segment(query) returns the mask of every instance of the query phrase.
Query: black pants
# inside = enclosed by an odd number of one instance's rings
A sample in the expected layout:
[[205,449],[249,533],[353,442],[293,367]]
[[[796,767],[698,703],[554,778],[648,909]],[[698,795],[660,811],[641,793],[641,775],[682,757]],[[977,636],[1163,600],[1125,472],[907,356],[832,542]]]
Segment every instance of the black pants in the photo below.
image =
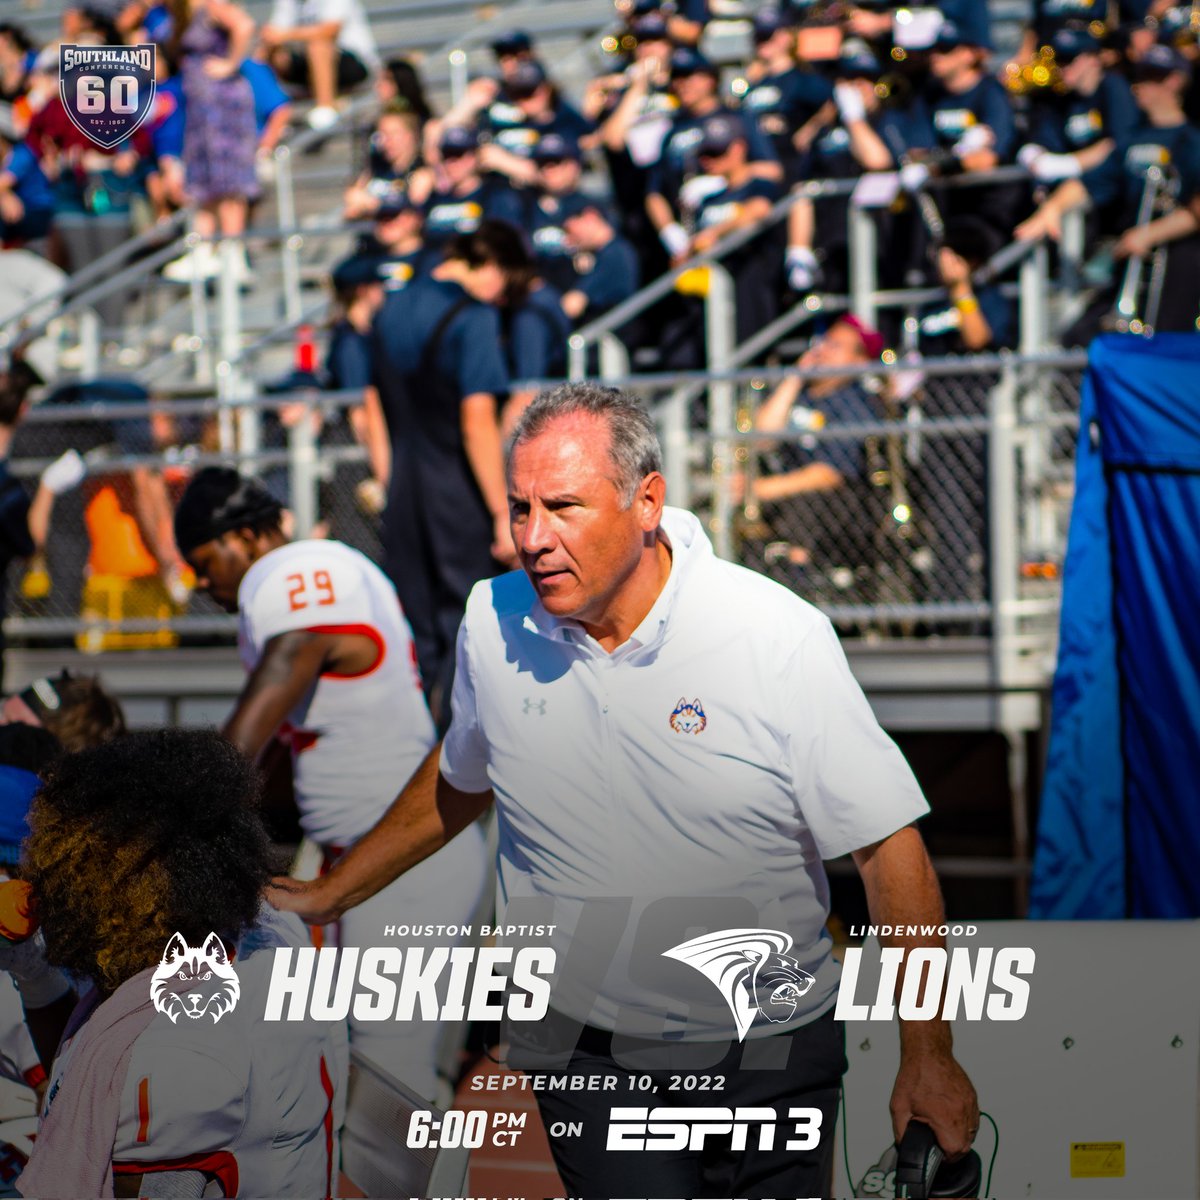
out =
[[[579,1197],[646,1196],[685,1197],[812,1197],[830,1196],[837,1107],[845,1064],[843,1024],[834,1020],[832,1010],[798,1031],[733,1045],[715,1065],[700,1070],[688,1065],[687,1047],[665,1043],[638,1043],[630,1056],[617,1049],[621,1062],[646,1061],[646,1070],[628,1069],[613,1058],[610,1033],[585,1026],[565,1071],[546,1072],[546,1080],[581,1075],[616,1081],[613,1090],[538,1089],[537,1098],[546,1130],[560,1122],[582,1125],[582,1135],[550,1137],[555,1161],[568,1195]],[[760,1149],[760,1125],[750,1123],[745,1149],[732,1150],[731,1136],[707,1137],[699,1150],[608,1150],[610,1109],[632,1107],[684,1109],[756,1107],[776,1110],[774,1147]],[[812,1150],[786,1149],[789,1141],[801,1140],[790,1108],[820,1109],[819,1141]],[[723,1078],[723,1086],[704,1091],[685,1090],[688,1080]],[[512,1046],[510,1065],[522,1066],[520,1046]],[[638,1076],[651,1078],[654,1090],[637,1090]]]

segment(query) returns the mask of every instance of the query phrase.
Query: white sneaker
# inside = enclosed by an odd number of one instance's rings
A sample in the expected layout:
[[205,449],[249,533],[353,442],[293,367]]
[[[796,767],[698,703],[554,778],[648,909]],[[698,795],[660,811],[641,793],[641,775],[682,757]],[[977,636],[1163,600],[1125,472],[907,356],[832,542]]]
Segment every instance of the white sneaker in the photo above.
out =
[[307,116],[307,123],[311,129],[322,131],[328,129],[338,122],[340,115],[337,109],[331,106],[317,106],[310,110]]
[[219,273],[219,263],[210,243],[201,243],[195,249],[168,263],[162,269],[163,278],[175,282],[189,283],[196,279],[205,280],[215,278]]
[[254,277],[253,271],[249,264],[244,247],[238,246],[231,256],[231,275],[236,284],[243,285],[251,283]]

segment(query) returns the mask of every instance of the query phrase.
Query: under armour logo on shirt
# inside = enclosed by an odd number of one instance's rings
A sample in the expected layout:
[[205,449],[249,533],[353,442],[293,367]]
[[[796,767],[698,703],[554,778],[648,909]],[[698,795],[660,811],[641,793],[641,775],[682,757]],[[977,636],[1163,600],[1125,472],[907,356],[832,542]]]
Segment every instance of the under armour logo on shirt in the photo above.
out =
[[526,716],[534,712],[540,715],[545,715],[547,702],[545,699],[534,700],[528,697],[523,700],[523,711]]

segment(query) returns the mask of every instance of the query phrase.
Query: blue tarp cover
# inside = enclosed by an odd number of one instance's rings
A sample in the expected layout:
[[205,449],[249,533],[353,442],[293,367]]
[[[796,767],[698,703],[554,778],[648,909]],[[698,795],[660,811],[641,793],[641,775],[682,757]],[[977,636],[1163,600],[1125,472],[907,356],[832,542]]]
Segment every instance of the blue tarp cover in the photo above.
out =
[[1112,335],[1094,342],[1083,392],[1075,496],[1065,565],[1059,658],[1053,689],[1053,721],[1031,890],[1031,915],[1047,919],[1200,917],[1200,335],[1172,334],[1149,339]]

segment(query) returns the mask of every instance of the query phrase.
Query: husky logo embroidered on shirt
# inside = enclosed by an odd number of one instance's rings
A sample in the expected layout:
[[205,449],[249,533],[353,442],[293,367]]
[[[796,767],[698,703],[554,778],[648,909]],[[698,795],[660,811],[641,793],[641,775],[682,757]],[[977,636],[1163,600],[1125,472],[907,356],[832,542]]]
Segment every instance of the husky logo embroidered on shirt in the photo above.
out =
[[669,718],[671,727],[676,733],[699,734],[704,730],[707,724],[707,719],[701,704],[698,698],[688,701],[682,696]]

